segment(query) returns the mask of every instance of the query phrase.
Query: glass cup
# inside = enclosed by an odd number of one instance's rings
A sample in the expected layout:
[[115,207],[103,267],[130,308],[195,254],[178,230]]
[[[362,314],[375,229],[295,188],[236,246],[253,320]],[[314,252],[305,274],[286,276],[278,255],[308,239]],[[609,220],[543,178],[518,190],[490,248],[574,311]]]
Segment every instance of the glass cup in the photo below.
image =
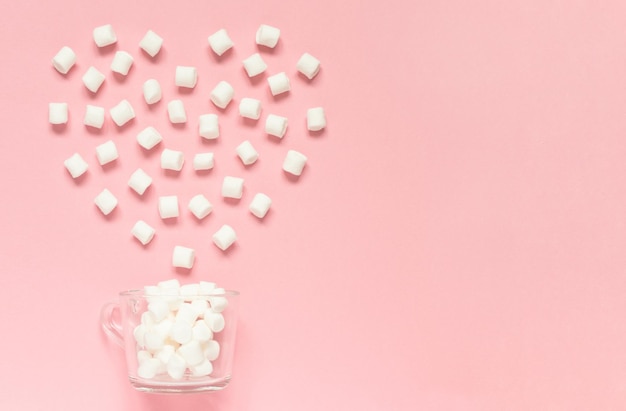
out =
[[[156,393],[187,393],[220,390],[227,386],[232,375],[239,292],[230,290],[217,294],[188,296],[172,295],[146,295],[143,290],[120,291],[117,302],[109,302],[102,307],[100,320],[104,331],[116,343],[124,349],[129,379],[134,388],[140,391]],[[193,327],[189,339],[189,327]]]

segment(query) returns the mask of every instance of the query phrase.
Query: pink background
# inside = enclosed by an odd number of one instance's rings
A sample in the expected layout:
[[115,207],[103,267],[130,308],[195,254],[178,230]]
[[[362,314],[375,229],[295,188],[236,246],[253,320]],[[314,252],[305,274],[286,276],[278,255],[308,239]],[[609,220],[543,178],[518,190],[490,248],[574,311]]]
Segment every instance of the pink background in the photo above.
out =
[[[31,410],[458,410],[626,410],[626,76],[626,9],[622,1],[384,1],[368,4],[357,1],[168,1],[30,1],[5,2],[0,18],[2,68],[0,109],[2,196],[0,266],[2,277],[0,409]],[[102,334],[98,322],[99,308],[119,291],[173,277],[185,282],[211,280],[243,293],[234,380],[226,390],[208,395],[158,396],[136,393],[127,382],[121,352]],[[271,74],[285,69],[293,81],[291,94],[274,100],[269,94],[265,80],[249,81],[239,62],[257,50],[253,35],[261,22],[282,28],[282,37],[275,52],[263,51]],[[229,80],[236,89],[235,101],[221,116],[222,135],[216,143],[203,143],[197,135],[197,115],[216,111],[207,95],[219,80]],[[212,215],[198,223],[185,209],[176,223],[161,223],[155,207],[158,195],[177,194],[183,203],[201,191],[216,205]],[[119,131],[108,118],[102,133],[87,132],[81,123],[85,103],[109,107],[127,97],[136,108],[138,118]],[[163,146],[185,151],[187,163],[179,175],[160,171],[157,152],[145,155],[135,141],[135,134],[147,125],[155,125],[165,137]],[[238,203],[225,203],[219,194],[222,176],[231,174],[246,178],[245,197]],[[288,148],[310,156],[300,180],[287,179],[279,167]],[[170,266],[171,250],[176,243],[196,248],[198,257],[191,272],[178,272]],[[235,106],[243,96],[260,97],[265,103],[260,125],[242,121]],[[290,117],[290,128],[283,141],[266,137],[261,122],[270,111]],[[192,92],[179,92],[172,82],[175,65],[197,65],[199,84]],[[60,76],[49,61],[63,44],[74,48],[80,60],[67,77]],[[116,79],[107,68],[116,49],[130,51],[137,61],[126,80]],[[209,51],[206,37],[224,26],[237,46],[220,60]],[[295,73],[295,62],[305,50],[322,60],[322,72],[311,83]],[[326,108],[329,128],[319,135],[310,136],[305,127],[305,109],[319,104]],[[47,122],[47,102],[61,100],[70,103],[70,124],[56,131]],[[154,176],[155,184],[141,199],[125,185],[129,175],[138,165]],[[92,42],[91,29],[112,23],[119,37],[117,47],[100,52]],[[148,28],[164,36],[164,50],[152,62],[136,46]],[[142,101],[141,83],[151,76],[163,82],[164,100],[150,110]],[[110,138],[117,143],[121,159],[105,169],[96,164],[94,147]],[[209,239],[223,222],[234,226],[240,241],[224,254]],[[165,111],[167,100],[183,98],[191,121],[184,127],[171,127]],[[269,215],[261,222],[246,210],[255,191],[264,191],[275,200]],[[130,227],[140,217],[158,228],[154,242],[144,248],[129,235]],[[97,97],[91,97],[79,79],[92,63],[108,76]],[[118,209],[107,219],[93,205],[93,197],[106,186],[121,200]],[[73,152],[80,152],[90,165],[88,176],[75,183],[62,165]],[[261,154],[258,164],[244,168],[234,154],[234,146],[249,138]],[[191,156],[197,151],[215,151],[215,170],[198,176],[191,167]]]

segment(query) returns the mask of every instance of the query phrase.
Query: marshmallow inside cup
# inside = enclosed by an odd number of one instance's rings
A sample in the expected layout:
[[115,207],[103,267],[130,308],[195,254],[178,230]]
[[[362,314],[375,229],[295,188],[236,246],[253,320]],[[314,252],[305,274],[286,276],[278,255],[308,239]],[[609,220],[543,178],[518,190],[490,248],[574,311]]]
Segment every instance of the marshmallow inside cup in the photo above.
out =
[[[142,319],[132,330],[135,348],[136,374],[140,379],[174,383],[178,382],[197,381],[202,377],[218,377],[219,366],[224,348],[222,344],[228,343],[229,333],[227,327],[235,327],[225,310],[230,306],[230,300],[237,293],[228,291],[212,282],[202,281],[195,283],[181,285],[178,280],[174,279],[143,287],[143,294],[147,301],[136,315]],[[174,246],[172,262],[175,267],[192,268],[195,257],[195,250],[182,246]]]

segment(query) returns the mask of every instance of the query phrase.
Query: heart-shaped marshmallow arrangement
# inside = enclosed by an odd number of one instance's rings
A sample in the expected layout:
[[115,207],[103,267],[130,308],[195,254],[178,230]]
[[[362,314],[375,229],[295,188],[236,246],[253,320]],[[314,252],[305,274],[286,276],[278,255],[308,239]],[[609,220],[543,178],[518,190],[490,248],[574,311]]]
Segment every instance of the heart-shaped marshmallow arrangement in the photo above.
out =
[[[187,162],[199,173],[213,169],[216,160],[214,152],[195,152],[191,162],[187,153],[167,147],[168,140],[151,124],[136,134],[136,142],[147,152],[161,148],[160,167],[168,172],[179,173]],[[219,80],[208,96],[218,112],[201,114],[197,120],[197,137],[209,141],[227,137],[220,135],[220,117],[227,115],[225,110],[232,102],[236,92],[233,86],[224,80]],[[278,43],[281,33],[278,28],[263,24],[257,29],[255,42],[260,50],[240,62],[251,81],[258,78],[269,69],[261,53],[272,50]],[[94,101],[86,105],[82,124],[88,129],[101,130],[106,121],[106,108],[94,104],[99,92],[107,77],[102,71],[90,65],[81,78]],[[124,133],[124,126],[136,117],[133,105],[125,98],[108,109],[108,115],[120,133]],[[181,93],[195,88],[199,78],[197,66],[176,66],[174,81]],[[173,127],[190,123],[184,101],[176,96],[167,96],[169,100],[166,105],[167,116]],[[177,195],[158,196],[155,208],[162,220],[180,217],[181,201]],[[258,123],[262,117],[263,103],[261,99],[242,97],[239,101],[238,114],[249,122]],[[151,186],[159,184],[159,180],[139,167],[129,176],[128,186],[141,197]],[[132,54],[127,51],[115,51],[109,70],[119,79],[127,76],[136,62]],[[320,71],[320,61],[308,53],[302,53],[293,70],[310,83]],[[146,78],[142,88],[144,104],[152,106],[164,99],[162,84],[169,79]],[[281,169],[297,178],[301,174],[308,159],[306,155],[290,148],[284,157]],[[118,160],[120,153],[113,138],[95,146],[95,157],[99,165],[103,167]],[[213,210],[215,204],[203,194],[197,194],[188,200],[187,207],[195,219],[205,219]],[[265,133],[281,141],[287,132],[288,118],[269,112],[265,117]],[[165,40],[149,29],[139,43],[139,47],[154,64]],[[55,69],[65,77],[78,60],[71,47],[63,46],[51,61]],[[225,199],[241,199],[245,182],[240,176],[225,175],[221,185],[221,196]],[[226,30],[220,29],[208,37],[209,48],[219,57],[231,50],[234,44]],[[89,171],[90,165],[84,154],[76,152],[65,160],[64,165],[72,178],[78,179]],[[272,98],[291,91],[290,78],[286,71],[279,71],[266,79]],[[226,223],[211,235],[214,243],[220,250],[226,250],[238,239],[235,229]],[[49,106],[49,122],[55,127],[62,127],[69,122],[69,108],[67,102],[51,102]],[[178,245],[172,249],[172,266],[191,269],[195,259],[195,249]],[[249,203],[248,209],[256,218],[263,219],[272,205],[272,199],[267,193],[257,192]],[[312,107],[306,111],[307,128],[312,134],[326,128],[326,116],[323,107]],[[93,38],[98,48],[106,48],[117,43],[117,36],[111,24],[93,29]],[[236,155],[245,167],[255,164],[260,154],[250,140],[245,140],[236,147]],[[103,214],[107,215],[118,207],[119,201],[113,192],[105,187],[93,201]],[[144,246],[151,242],[157,230],[140,218],[129,231]],[[153,116],[165,114],[156,110],[148,114]],[[217,64],[223,64],[217,57]]]

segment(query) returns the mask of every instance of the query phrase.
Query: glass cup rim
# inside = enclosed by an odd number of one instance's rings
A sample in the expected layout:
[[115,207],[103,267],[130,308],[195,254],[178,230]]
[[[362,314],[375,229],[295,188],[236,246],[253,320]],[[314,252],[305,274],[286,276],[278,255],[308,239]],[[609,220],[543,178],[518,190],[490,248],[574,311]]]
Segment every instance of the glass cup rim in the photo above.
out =
[[[136,296],[137,297],[185,297],[178,294],[164,294],[152,295],[146,294],[143,289],[128,289],[130,290],[125,290],[118,293],[120,297]],[[216,293],[198,294],[189,297],[208,297],[227,296],[235,297],[240,295],[239,291],[228,289]]]

